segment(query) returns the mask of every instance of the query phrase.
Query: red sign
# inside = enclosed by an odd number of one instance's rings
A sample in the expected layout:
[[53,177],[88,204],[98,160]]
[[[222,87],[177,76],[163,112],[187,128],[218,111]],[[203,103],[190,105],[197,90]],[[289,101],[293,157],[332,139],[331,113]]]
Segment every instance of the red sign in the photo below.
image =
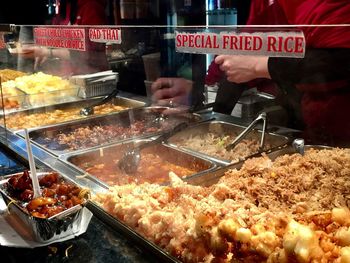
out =
[[89,37],[90,41],[104,43],[112,43],[121,44],[121,32],[120,28],[90,28],[89,31]]
[[43,27],[36,27],[33,32],[34,36],[34,40],[35,44],[41,46],[45,46],[55,48],[63,48],[68,49],[85,51],[86,49],[85,36],[85,32],[84,28],[73,28],[75,27],[67,28]]
[[177,51],[181,52],[190,53],[215,54],[248,55],[282,57],[304,57],[305,51],[305,39],[302,31],[293,32],[245,33],[226,32],[216,33],[197,32],[195,33],[185,32],[176,32],[175,39]]

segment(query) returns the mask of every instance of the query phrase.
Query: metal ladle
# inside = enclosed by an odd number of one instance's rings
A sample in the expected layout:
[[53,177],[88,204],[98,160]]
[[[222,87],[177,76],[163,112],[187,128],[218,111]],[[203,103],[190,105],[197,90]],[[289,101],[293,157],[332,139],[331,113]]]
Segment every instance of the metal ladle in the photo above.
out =
[[141,154],[140,153],[142,149],[161,143],[165,141],[178,132],[182,131],[190,125],[186,122],[182,122],[169,131],[168,131],[164,133],[154,140],[147,142],[141,144],[125,152],[121,159],[118,162],[118,167],[122,170],[126,172],[128,174],[132,174],[136,172],[141,158]]
[[116,88],[108,95],[102,99],[102,100],[95,103],[89,106],[85,107],[80,110],[80,115],[87,116],[93,115],[94,113],[94,107],[102,105],[112,100],[119,92],[120,91]]
[[233,142],[225,147],[226,150],[228,151],[233,149],[238,143],[242,141],[247,134],[252,130],[253,130],[259,121],[263,121],[263,124],[261,137],[260,142],[259,149],[262,150],[264,145],[266,128],[267,119],[267,115],[266,112],[261,112],[263,113],[259,114],[257,118],[245,129],[237,136]]
[[[132,174],[136,172],[141,158],[141,150],[154,145],[161,143],[165,141],[177,133],[185,129],[191,125],[187,122],[182,122],[178,124],[174,127],[174,128],[164,133],[154,140],[147,142],[141,144],[125,152],[122,157],[118,162],[118,167],[122,170],[128,174]],[[195,123],[194,125],[197,125],[204,122],[208,122],[216,119],[214,118],[209,118],[211,119],[206,119]]]

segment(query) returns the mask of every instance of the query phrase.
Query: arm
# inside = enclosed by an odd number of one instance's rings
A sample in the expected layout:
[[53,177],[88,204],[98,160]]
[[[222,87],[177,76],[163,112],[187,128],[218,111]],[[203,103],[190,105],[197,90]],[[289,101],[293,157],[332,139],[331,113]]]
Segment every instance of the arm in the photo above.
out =
[[220,55],[215,58],[215,63],[219,65],[219,69],[225,73],[228,81],[236,83],[245,83],[258,78],[264,78],[271,79],[268,69],[268,63],[269,57],[263,56],[252,56],[230,55]]

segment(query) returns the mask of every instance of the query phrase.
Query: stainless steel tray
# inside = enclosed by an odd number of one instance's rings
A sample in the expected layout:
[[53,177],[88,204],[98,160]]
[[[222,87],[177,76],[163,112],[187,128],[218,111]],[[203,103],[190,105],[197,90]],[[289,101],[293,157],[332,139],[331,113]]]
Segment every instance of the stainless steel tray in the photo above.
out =
[[[159,128],[154,123],[155,118],[162,116],[162,112],[169,108],[165,107],[142,107],[103,116],[99,116],[87,119],[74,121],[62,124],[54,125],[30,130],[29,134],[32,141],[50,153],[57,156],[67,153],[92,148],[98,148],[102,145],[106,145],[129,140],[134,139],[150,137],[158,135],[163,131],[170,129],[180,122],[194,122],[202,118],[196,114],[178,114],[170,116]],[[89,137],[84,131],[84,134],[79,133],[80,142],[74,141],[78,146],[73,149],[66,145],[58,143],[57,137],[62,134],[70,135],[77,131],[87,130],[91,131],[93,128],[95,133]],[[141,133],[135,132],[141,128],[137,126],[140,122],[146,130]],[[103,139],[98,137],[104,131],[107,126],[108,131]],[[127,135],[124,130],[117,132],[121,128],[129,129],[131,134]],[[88,141],[89,145],[78,145],[84,141]],[[110,131],[112,126],[114,130],[112,134]],[[23,138],[23,131],[19,133]]]
[[[102,99],[103,97],[98,98],[90,99],[75,102],[71,102],[53,105],[44,107],[34,108],[27,110],[23,110],[10,113],[6,114],[4,118],[6,124],[6,119],[8,120],[12,118],[19,118],[22,116],[28,116],[36,114],[52,112],[56,110],[63,110],[61,111],[67,110],[78,109],[78,113],[80,108],[82,108],[92,104]],[[113,105],[126,107],[131,108],[136,108],[144,106],[145,104],[144,102],[122,97],[115,97],[110,101]],[[77,118],[74,120],[93,118],[100,115],[92,115],[87,117],[77,114]],[[27,128],[36,128],[48,126],[50,125],[30,126],[29,124]],[[10,127],[6,127],[9,131],[17,132],[23,129],[13,129]],[[73,121],[73,119],[69,121],[61,121],[57,120],[57,124]],[[108,115],[107,113],[102,115]]]
[[[218,182],[219,180],[228,170],[235,169],[239,170],[245,162],[237,162],[239,163],[234,163],[224,167],[218,169],[212,172],[206,172],[202,174],[199,176],[194,176],[187,179],[185,179],[185,181],[191,184],[196,185],[206,186],[210,186]],[[293,154],[298,152],[290,145],[288,145],[285,147],[265,154],[272,160],[275,160],[277,157],[282,156],[286,154]],[[328,146],[318,145],[306,145],[305,150],[312,148],[317,149],[330,149],[332,148]],[[260,153],[254,156],[259,158]]]
[[171,255],[167,252],[148,240],[128,226],[121,221],[107,213],[106,211],[94,202],[90,201],[87,204],[87,208],[96,216],[101,220],[109,225],[114,229],[122,234],[131,241],[134,242],[141,248],[155,256],[154,262],[180,263],[181,261]]
[[[180,141],[186,141],[191,140],[191,137],[201,135],[205,135],[209,133],[209,132],[220,135],[229,135],[233,136],[240,134],[244,129],[244,127],[223,121],[212,121],[210,122],[201,123],[176,134],[169,139],[168,142],[169,145],[180,148],[186,151],[203,157],[211,160],[221,165],[228,165],[232,163],[232,160],[224,159],[217,156],[211,155],[189,148],[185,146],[180,146]],[[277,149],[286,145],[291,141],[288,137],[275,134],[271,133],[266,133],[265,143],[269,143],[272,147],[264,149],[266,152]],[[261,131],[255,130],[251,137],[260,141]],[[239,161],[243,160],[251,156],[238,156],[240,160]],[[258,152],[251,154],[253,155]]]
[[[89,201],[88,208],[98,217],[103,221],[110,225],[115,229],[123,234],[127,238],[134,242],[144,249],[152,253],[158,257],[163,262],[179,262],[179,260],[175,258],[162,249],[139,234],[120,220],[114,217],[109,214],[95,202]],[[189,183],[198,185],[209,186],[215,183],[224,175],[226,171],[234,168],[238,169],[242,166],[243,162],[232,164],[214,171],[209,171],[201,175],[191,177],[186,181]],[[291,154],[296,152],[292,147],[288,146],[278,151],[269,153],[268,152],[268,156],[273,159],[284,154]],[[306,146],[306,149],[311,148],[326,148],[321,146]]]
[[[181,178],[189,178],[193,176],[198,176],[205,172],[212,171],[217,168],[214,162],[201,157],[195,156],[178,149],[162,144],[151,146],[141,151],[141,159],[138,170],[135,174],[129,175],[121,171],[118,167],[117,163],[125,151],[139,144],[150,140],[143,139],[131,142],[108,146],[75,154],[68,154],[58,157],[68,164],[73,166],[85,175],[85,177],[94,181],[106,187],[112,186],[116,181],[116,184],[127,184],[133,182],[140,183],[145,182],[162,184],[169,182],[168,174],[171,170],[176,173],[177,168],[180,174],[186,168],[186,176]],[[155,154],[154,159],[142,159],[147,154]],[[169,163],[169,166],[163,168],[161,164]],[[192,174],[188,174],[189,170],[195,170],[196,172]]]

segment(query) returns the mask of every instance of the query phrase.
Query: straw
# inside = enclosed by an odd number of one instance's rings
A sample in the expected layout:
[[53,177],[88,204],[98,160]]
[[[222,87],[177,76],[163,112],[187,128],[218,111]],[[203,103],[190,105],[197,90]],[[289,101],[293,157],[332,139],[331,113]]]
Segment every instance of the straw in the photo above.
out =
[[27,129],[24,129],[25,133],[26,146],[27,150],[29,163],[31,173],[32,185],[33,183],[34,198],[40,197],[41,195],[40,189],[39,182],[36,171],[35,162],[34,160],[29,136],[28,131]]

